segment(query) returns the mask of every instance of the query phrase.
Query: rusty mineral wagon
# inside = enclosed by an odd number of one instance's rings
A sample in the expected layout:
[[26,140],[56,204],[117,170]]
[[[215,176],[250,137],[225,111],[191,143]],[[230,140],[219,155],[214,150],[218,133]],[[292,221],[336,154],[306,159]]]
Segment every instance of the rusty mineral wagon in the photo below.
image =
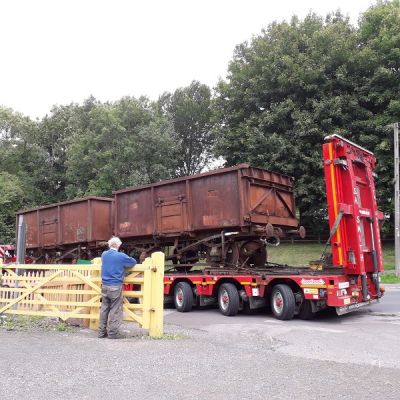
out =
[[96,256],[106,244],[112,233],[113,227],[112,199],[92,196],[80,199],[53,204],[17,213],[17,223],[22,216],[26,226],[26,247],[27,255],[31,256],[36,262],[52,262],[74,260],[78,258],[86,258],[90,259]]
[[291,235],[304,236],[304,229],[298,227],[295,211],[292,177],[242,164],[234,167],[219,169],[204,173],[121,190],[114,192],[114,199],[94,197],[73,200],[19,212],[16,219],[23,217],[27,227],[27,253],[37,262],[72,261],[78,258],[92,258],[99,254],[112,234],[120,236],[123,241],[125,251],[143,259],[154,251],[163,250],[179,270],[188,270],[201,260],[205,260],[207,265],[218,265],[230,268],[261,266],[267,262],[266,244],[278,244],[280,237]]
[[201,259],[205,259],[208,264],[239,268],[243,266],[262,266],[267,261],[266,244],[276,244],[284,235],[297,235],[304,236],[304,229],[298,227],[295,211],[292,177],[242,164],[237,166],[137,187],[132,187],[114,192],[115,226],[115,234],[122,239],[127,250],[141,252],[141,259],[155,251],[168,248],[168,258],[181,270],[189,269]]

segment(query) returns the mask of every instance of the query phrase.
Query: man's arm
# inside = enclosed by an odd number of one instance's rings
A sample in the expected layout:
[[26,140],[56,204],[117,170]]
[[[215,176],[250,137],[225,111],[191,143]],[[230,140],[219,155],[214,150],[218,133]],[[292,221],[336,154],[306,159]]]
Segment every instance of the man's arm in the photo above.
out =
[[122,261],[125,268],[131,267],[136,265],[137,263],[137,262],[134,258],[130,257],[124,253],[119,253],[122,257]]

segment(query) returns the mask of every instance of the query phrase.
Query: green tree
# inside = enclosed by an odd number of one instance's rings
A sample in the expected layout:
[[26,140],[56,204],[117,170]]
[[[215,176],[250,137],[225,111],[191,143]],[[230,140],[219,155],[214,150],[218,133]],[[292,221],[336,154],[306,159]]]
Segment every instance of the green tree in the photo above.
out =
[[35,136],[38,130],[37,123],[33,121],[29,118],[8,108],[0,108],[0,171],[6,172],[18,178],[25,192],[26,205],[33,205],[42,203],[45,199],[44,193],[39,189],[38,184],[43,179],[42,168],[46,161],[45,153],[35,141]]
[[22,183],[18,177],[7,172],[0,172],[0,243],[5,244],[14,243],[15,239],[15,213],[22,208],[26,201],[25,195]]
[[158,116],[147,99],[124,98],[114,103],[96,104],[88,113],[87,118],[89,122],[76,131],[68,140],[66,165],[67,193],[69,198],[86,195],[111,195],[112,191],[129,186],[151,182],[173,176],[176,166],[175,148],[172,136],[172,126],[168,119]]
[[87,123],[85,118],[89,110],[94,106],[95,102],[94,98],[89,98],[82,106],[73,103],[65,106],[54,106],[51,110],[50,114],[45,116],[39,123],[38,129],[35,138],[35,142],[45,154],[45,160],[40,169],[40,174],[43,178],[38,182],[38,186],[45,195],[46,203],[53,203],[67,199],[65,190],[67,183],[66,169],[67,149],[67,143],[81,133]]
[[188,87],[177,89],[173,94],[169,93],[164,93],[158,101],[158,107],[161,112],[172,119],[174,131],[174,137],[179,149],[177,156],[177,174],[181,176],[196,174],[202,171],[212,160],[212,152],[214,141],[214,135],[212,129],[211,118],[212,114],[211,107],[211,92],[208,86],[194,80]]
[[321,157],[321,146],[325,135],[340,134],[376,152],[379,159],[385,161],[384,165],[380,164],[378,185],[379,201],[384,211],[390,209],[389,184],[392,174],[387,168],[390,163],[390,137],[385,126],[399,117],[395,112],[399,86],[397,50],[386,51],[393,46],[398,47],[398,1],[381,3],[371,8],[361,17],[359,29],[354,27],[338,12],[324,19],[312,13],[302,21],[295,17],[290,22],[274,23],[250,42],[239,45],[230,64],[227,80],[219,82],[214,106],[217,124],[217,138],[216,154],[224,157],[229,165],[246,162],[294,176],[296,180],[295,187],[302,222],[318,233],[326,223],[324,219],[325,195]]
[[393,184],[393,132],[392,123],[400,121],[400,20],[400,1],[394,1],[379,1],[376,5],[369,8],[360,18],[360,25],[358,34],[359,50],[357,57],[359,72],[357,84],[357,94],[359,101],[368,113],[368,118],[358,121],[359,141],[374,151],[378,161],[378,179],[377,192],[380,206],[385,213],[391,214],[391,223],[383,226],[384,233],[393,234],[393,211],[394,207]]
[[228,81],[219,83],[215,103],[216,114],[218,119],[218,132],[217,154],[223,156],[229,165],[244,162],[294,176],[296,180],[296,195],[303,223],[310,225],[315,218],[323,215],[324,201],[324,192],[322,176],[321,145],[326,134],[335,133],[345,134],[352,117],[360,108],[352,94],[352,81],[348,71],[354,68],[353,54],[357,45],[355,32],[347,20],[338,13],[324,20],[314,14],[309,14],[303,22],[294,17],[290,23],[273,23],[249,44],[245,43],[237,47],[234,58],[229,67]]

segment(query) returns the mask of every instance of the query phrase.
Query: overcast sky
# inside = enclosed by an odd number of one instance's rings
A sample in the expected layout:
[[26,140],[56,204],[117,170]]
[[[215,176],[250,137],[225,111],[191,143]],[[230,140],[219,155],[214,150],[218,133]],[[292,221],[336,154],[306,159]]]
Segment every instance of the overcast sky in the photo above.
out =
[[288,20],[294,14],[303,17],[311,10],[321,15],[339,9],[350,16],[352,22],[356,25],[359,14],[376,2],[372,0],[142,0],[33,0],[0,0],[0,104],[33,117],[43,117],[56,104],[80,103],[91,94],[101,101],[116,100],[126,95],[138,97],[144,94],[155,100],[163,92],[189,85],[192,80],[198,80],[213,87],[220,77],[224,78],[235,46],[257,34],[272,21]]

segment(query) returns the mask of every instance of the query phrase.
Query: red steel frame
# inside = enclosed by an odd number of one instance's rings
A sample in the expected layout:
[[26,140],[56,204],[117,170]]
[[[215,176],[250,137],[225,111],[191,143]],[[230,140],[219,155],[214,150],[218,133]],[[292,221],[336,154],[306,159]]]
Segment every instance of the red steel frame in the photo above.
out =
[[379,295],[378,274],[383,271],[382,251],[380,241],[379,220],[383,219],[383,215],[377,208],[375,186],[373,176],[376,160],[373,154],[367,150],[337,135],[327,137],[327,142],[323,147],[324,167],[329,219],[331,228],[340,219],[337,229],[332,238],[331,246],[334,265],[343,269],[344,274],[357,276],[362,281],[364,301],[371,297]]

